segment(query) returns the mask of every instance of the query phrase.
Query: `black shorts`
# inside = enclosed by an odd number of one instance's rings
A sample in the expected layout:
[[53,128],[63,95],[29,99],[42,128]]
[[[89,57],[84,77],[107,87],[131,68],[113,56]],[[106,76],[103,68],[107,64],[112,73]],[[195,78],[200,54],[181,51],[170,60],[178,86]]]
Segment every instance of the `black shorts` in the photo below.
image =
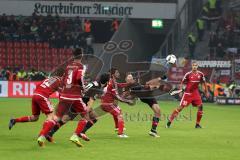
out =
[[148,104],[150,108],[151,106],[151,109],[154,104],[158,104],[156,99],[155,98],[143,99],[145,98],[140,98],[140,100],[144,103]]

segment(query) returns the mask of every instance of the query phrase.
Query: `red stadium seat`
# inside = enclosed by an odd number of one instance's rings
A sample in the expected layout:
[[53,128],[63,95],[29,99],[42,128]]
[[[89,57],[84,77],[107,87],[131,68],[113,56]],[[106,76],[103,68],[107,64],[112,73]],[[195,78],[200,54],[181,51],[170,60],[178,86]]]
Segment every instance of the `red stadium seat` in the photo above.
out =
[[6,53],[0,52],[0,59],[5,60],[6,60],[6,56],[7,58]]
[[21,53],[21,49],[19,48],[14,48],[14,53],[16,53],[20,54]]
[[0,63],[1,65],[0,66],[4,68],[7,66],[7,62],[6,59],[0,58]]
[[13,52],[13,48],[7,48],[6,53],[8,54],[12,54]]
[[8,53],[7,56],[8,61],[10,59],[14,59],[14,54],[12,53]]
[[64,52],[68,55],[72,55],[72,51],[73,53],[72,49],[66,49],[66,52]]
[[43,43],[41,42],[36,42],[36,48],[42,48],[43,47]]
[[28,48],[28,43],[26,42],[21,42],[20,44],[21,48]]
[[44,48],[44,54],[46,55],[50,54],[50,49],[48,48]]
[[30,41],[28,42],[29,48],[35,48],[36,47],[35,42]]
[[4,41],[0,41],[0,48],[5,48],[6,47],[6,43]]
[[24,53],[22,53],[21,56],[22,61],[26,60],[27,58],[28,60],[28,55]]
[[14,62],[16,66],[18,66],[22,65],[22,63],[21,59],[14,59]]
[[6,49],[4,48],[0,48],[0,53],[6,53]]
[[12,59],[8,59],[7,61],[7,65],[11,67],[15,66],[14,65],[14,60]]
[[44,42],[43,45],[44,48],[49,48],[49,43],[48,42]]
[[59,50],[59,54],[64,54],[65,53],[65,49],[64,48],[60,48]]
[[35,49],[31,48],[29,50],[29,57],[30,61],[35,61],[36,59]]
[[23,54],[27,54],[28,53],[28,49],[26,48],[21,48],[21,53]]
[[29,66],[29,60],[27,59],[23,59],[22,57],[22,61],[21,59],[23,66]]
[[41,48],[37,48],[36,51],[37,55],[43,55],[43,49]]
[[13,46],[13,42],[9,41],[6,43],[7,48],[12,48]]
[[58,53],[58,49],[54,48],[51,48],[51,54],[53,55],[57,55]]
[[21,47],[21,43],[19,42],[15,42],[13,44],[15,49],[16,48],[20,48]]

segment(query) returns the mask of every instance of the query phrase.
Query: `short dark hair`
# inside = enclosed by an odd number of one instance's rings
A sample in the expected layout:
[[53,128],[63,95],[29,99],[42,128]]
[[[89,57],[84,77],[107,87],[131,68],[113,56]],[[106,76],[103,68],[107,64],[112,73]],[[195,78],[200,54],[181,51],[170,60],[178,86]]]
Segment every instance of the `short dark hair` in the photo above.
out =
[[98,82],[101,84],[105,84],[109,81],[110,77],[111,76],[107,73],[104,73],[100,75]]
[[73,51],[73,55],[74,59],[81,59],[83,56],[83,48],[77,48]]
[[116,74],[114,73],[118,70],[115,68],[111,68],[109,71],[110,75]]

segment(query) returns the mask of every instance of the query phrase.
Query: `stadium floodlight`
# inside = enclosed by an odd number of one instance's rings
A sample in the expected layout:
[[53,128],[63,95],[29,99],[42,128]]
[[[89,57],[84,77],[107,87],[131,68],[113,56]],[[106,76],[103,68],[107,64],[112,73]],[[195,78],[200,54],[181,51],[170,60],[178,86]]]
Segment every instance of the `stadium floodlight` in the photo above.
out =
[[159,19],[153,19],[152,22],[152,28],[160,29],[163,28],[163,20]]

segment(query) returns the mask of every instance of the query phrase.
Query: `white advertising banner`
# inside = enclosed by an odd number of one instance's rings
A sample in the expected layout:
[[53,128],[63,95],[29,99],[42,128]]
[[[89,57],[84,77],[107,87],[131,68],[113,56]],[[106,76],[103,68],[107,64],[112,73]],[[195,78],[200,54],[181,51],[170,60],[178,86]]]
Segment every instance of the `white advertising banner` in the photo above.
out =
[[147,18],[154,19],[152,18],[171,19],[175,19],[176,15],[176,9],[177,5],[174,3],[132,3],[110,2],[89,2],[67,1],[31,1],[23,0],[19,1],[15,0],[10,1],[8,0],[0,0],[0,14],[4,13],[8,15],[17,15],[30,16],[34,12],[40,15],[45,15],[50,14],[54,15],[58,14],[59,16],[68,17],[77,17],[75,16],[84,17],[97,17],[104,18],[108,17],[115,18],[119,18],[127,16],[130,18]]
[[0,97],[8,97],[8,81],[0,81]]
[[231,61],[197,61],[199,66],[199,67],[206,68],[230,68],[231,66]]

